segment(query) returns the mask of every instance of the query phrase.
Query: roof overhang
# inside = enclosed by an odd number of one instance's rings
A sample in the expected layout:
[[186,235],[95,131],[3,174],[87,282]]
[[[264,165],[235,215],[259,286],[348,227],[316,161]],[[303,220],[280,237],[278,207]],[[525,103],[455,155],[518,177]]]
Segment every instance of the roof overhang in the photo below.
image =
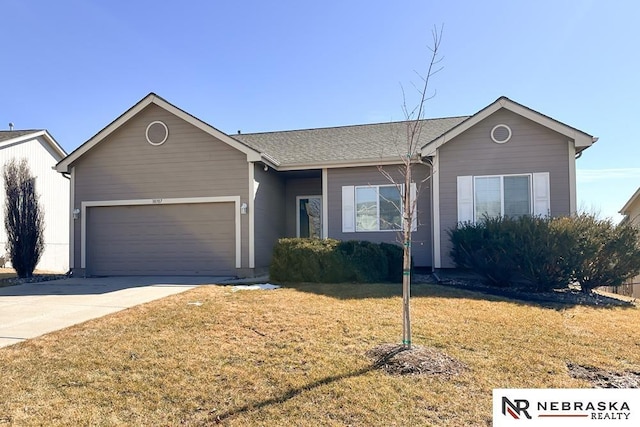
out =
[[505,97],[502,97],[497,100],[477,113],[443,134],[439,137],[429,142],[422,147],[422,157],[434,156],[438,148],[444,144],[462,133],[499,110],[504,108],[514,113],[524,117],[563,135],[575,142],[576,152],[580,152],[593,144],[597,138],[576,129],[513,101]]
[[126,123],[149,105],[154,104],[180,118],[241,152],[247,155],[247,161],[261,161],[262,157],[260,153],[192,115],[177,107],[155,94],[151,93],[144,98],[120,116],[75,150],[56,165],[56,171],[64,173],[69,172],[70,165],[87,152]]
[[339,168],[362,167],[373,166],[402,165],[402,160],[398,157],[393,157],[391,158],[363,159],[364,160],[348,160],[328,162],[304,163],[292,163],[278,166],[273,169],[280,171],[291,171],[313,169],[332,169]]
[[640,199],[640,186],[619,212],[619,213],[623,215],[627,215],[627,211],[629,210],[636,200]]
[[42,138],[48,146],[50,148],[50,152],[53,154],[57,162],[64,158],[67,154],[66,152],[49,133],[45,130],[37,130],[14,138],[3,140],[0,144],[0,149],[13,145],[18,144],[34,139],[38,138]]

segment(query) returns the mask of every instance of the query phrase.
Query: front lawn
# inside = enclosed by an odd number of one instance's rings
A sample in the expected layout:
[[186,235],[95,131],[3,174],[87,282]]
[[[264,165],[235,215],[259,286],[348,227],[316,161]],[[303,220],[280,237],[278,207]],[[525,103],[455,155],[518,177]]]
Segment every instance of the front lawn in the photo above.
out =
[[640,312],[639,308],[545,307],[434,285],[413,285],[413,343],[441,351],[467,366],[458,376],[392,376],[373,368],[364,353],[380,344],[398,342],[401,338],[401,308],[400,285],[342,285],[303,285],[271,291],[231,291],[231,287],[208,286],[137,307],[0,350],[0,424],[31,425],[205,425],[323,425],[390,426],[396,425],[491,426],[491,392],[493,388],[590,387],[588,382],[570,377],[567,365],[591,366],[619,372],[640,371]]

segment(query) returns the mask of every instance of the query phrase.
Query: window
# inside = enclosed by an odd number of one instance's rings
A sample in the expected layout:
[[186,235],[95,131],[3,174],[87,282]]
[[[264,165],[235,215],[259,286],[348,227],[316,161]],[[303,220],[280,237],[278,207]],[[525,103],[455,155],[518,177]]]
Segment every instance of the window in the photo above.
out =
[[505,216],[514,218],[532,214],[531,185],[531,179],[530,175],[518,175],[514,176],[475,177],[474,198],[475,196],[475,219],[477,220],[486,215],[490,217]]
[[458,217],[458,222],[474,222],[486,215],[490,217],[502,216],[516,218],[525,215],[532,215],[546,216],[550,214],[549,172],[515,175],[481,176],[459,176],[457,185]]
[[401,228],[402,220],[401,209],[402,205],[400,192],[394,185],[387,186],[377,186],[355,187],[356,225],[356,231],[373,231],[398,230]]
[[[346,186],[342,187],[343,204],[342,208],[343,232],[401,231],[403,218],[402,211],[402,199],[400,190],[394,185],[368,185],[366,186]],[[415,200],[416,192],[416,186],[412,183],[410,191],[411,201]],[[416,230],[417,221],[414,214],[412,230]]]

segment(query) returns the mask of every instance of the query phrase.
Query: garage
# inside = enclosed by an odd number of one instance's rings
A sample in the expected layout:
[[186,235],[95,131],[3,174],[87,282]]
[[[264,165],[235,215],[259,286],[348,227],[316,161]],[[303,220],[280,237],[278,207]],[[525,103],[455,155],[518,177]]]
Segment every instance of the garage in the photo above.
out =
[[236,227],[235,204],[231,202],[201,203],[164,203],[159,199],[153,203],[140,205],[88,206],[85,211],[86,219],[86,272],[91,275],[235,275],[236,257]]

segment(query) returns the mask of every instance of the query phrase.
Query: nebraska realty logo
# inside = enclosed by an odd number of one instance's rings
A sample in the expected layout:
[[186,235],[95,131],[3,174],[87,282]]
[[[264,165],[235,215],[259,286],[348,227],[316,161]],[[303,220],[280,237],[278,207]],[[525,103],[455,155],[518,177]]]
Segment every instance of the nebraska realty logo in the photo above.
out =
[[524,426],[529,427],[559,425],[568,427],[575,426],[640,426],[640,389],[493,389],[493,427],[510,426]]

